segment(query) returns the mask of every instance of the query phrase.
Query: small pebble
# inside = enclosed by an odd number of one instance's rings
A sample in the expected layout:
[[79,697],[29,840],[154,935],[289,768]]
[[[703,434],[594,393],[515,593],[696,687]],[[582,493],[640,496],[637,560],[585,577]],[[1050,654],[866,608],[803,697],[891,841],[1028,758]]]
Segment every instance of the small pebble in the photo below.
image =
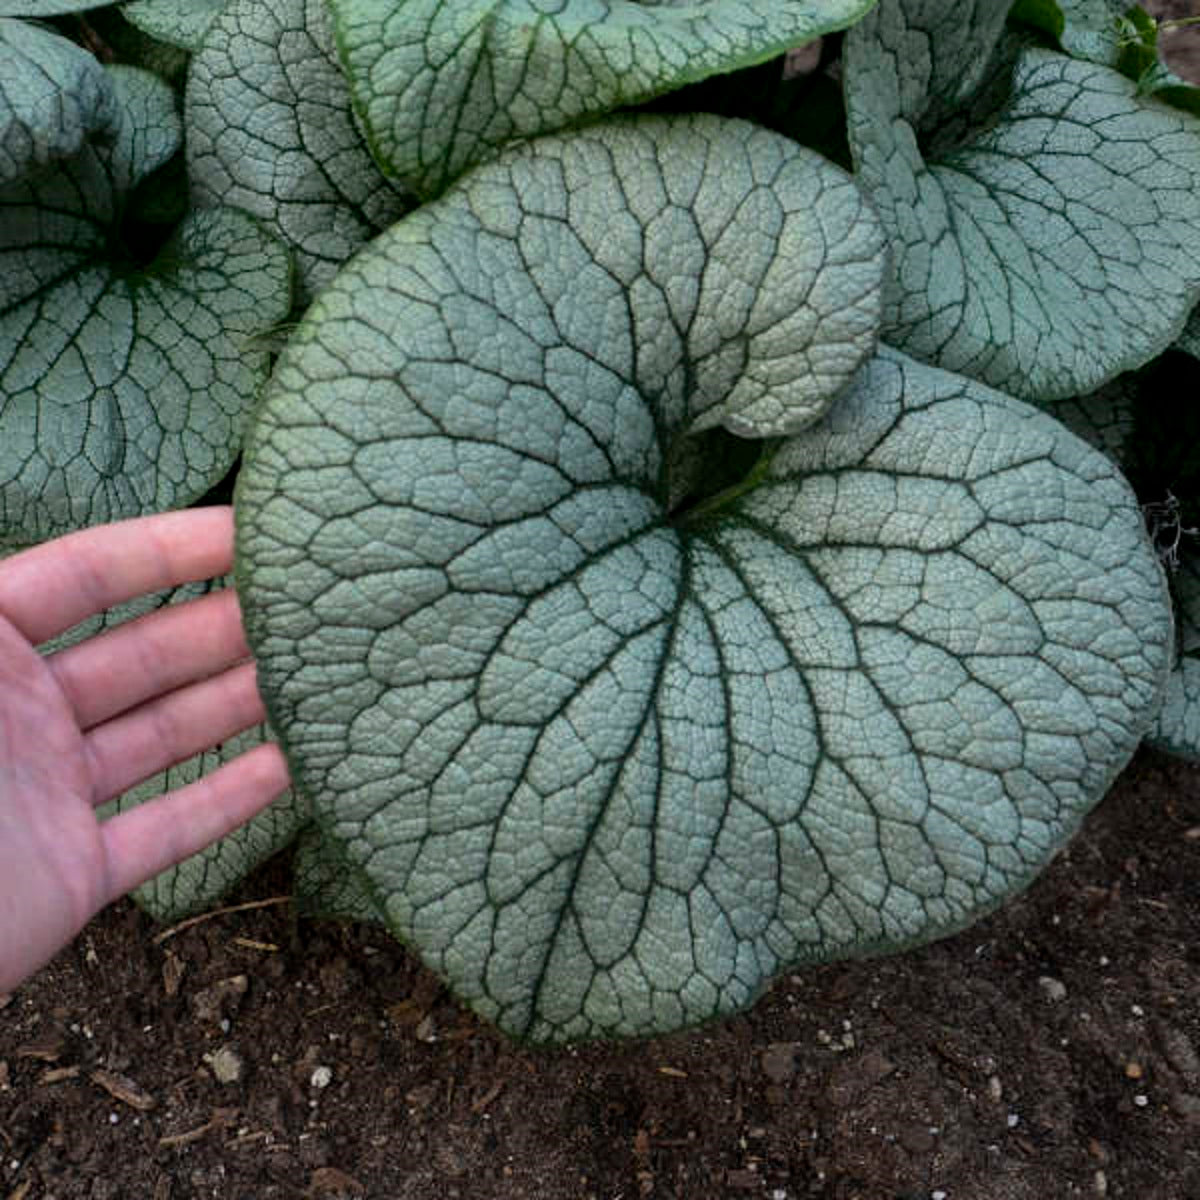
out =
[[1056,1003],[1065,999],[1067,995],[1066,985],[1059,979],[1049,976],[1040,976],[1037,983],[1049,1000]]
[[310,1081],[312,1087],[318,1089],[324,1089],[331,1083],[333,1075],[332,1069],[328,1066],[324,1065],[319,1065],[313,1070]]
[[218,1082],[225,1084],[237,1082],[241,1077],[243,1069],[243,1060],[232,1048],[225,1046],[213,1052],[204,1055],[203,1060],[207,1065]]

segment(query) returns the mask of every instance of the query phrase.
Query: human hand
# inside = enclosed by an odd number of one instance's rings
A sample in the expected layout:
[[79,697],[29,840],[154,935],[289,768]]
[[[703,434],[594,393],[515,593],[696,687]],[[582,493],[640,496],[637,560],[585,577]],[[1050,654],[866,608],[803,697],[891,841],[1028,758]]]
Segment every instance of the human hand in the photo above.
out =
[[96,613],[140,595],[225,574],[232,564],[233,522],[229,507],[210,507],[160,514],[76,532],[0,561],[0,993],[9,990],[52,957],[101,907],[252,818],[288,785],[286,762],[275,744],[260,744],[204,778],[101,823],[94,809],[142,780],[265,719],[233,589],[163,608],[45,657],[34,648]]

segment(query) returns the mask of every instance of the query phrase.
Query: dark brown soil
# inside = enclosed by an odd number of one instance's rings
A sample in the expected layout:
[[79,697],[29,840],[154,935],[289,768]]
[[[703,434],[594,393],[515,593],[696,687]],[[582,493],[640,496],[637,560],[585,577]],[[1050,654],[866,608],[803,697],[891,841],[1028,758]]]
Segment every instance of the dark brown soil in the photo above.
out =
[[404,950],[375,928],[295,921],[277,894],[287,889],[286,863],[272,863],[230,902],[264,902],[164,932],[126,901],[99,918],[69,950],[6,1001],[0,1014],[0,1193],[11,1200],[394,1197],[415,1200],[630,1200],[647,1197],[867,1200],[1054,1200],[1069,1197],[1193,1200],[1200,1196],[1200,767],[1142,752],[1070,847],[1023,898],[963,935],[900,957],[812,969],[780,980],[751,1013],[727,1022],[650,1043],[590,1046],[552,1052],[513,1045],[462,1011]]

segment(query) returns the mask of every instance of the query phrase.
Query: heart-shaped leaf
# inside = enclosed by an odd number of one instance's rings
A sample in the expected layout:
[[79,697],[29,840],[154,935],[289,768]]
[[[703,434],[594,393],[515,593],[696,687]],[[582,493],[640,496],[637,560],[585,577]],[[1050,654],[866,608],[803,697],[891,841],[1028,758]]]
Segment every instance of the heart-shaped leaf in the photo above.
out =
[[329,0],[335,19],[339,46],[358,109],[381,167],[406,186],[426,197],[438,194],[461,170],[490,156],[509,140],[561,129],[704,78],[760,62],[819,35],[847,27],[869,9],[874,0],[709,0],[701,4],[647,3],[633,0],[420,0]]
[[[479,1011],[510,1032],[542,1040],[655,1033],[740,1008],[788,964],[907,945],[960,927],[1024,884],[1061,844],[1135,748],[1162,694],[1170,624],[1165,588],[1133,495],[1109,461],[1032,407],[889,352],[854,371],[869,347],[882,245],[852,183],[837,169],[765,130],[709,118],[616,122],[511,150],[376,240],[321,293],[283,355],[251,437],[238,489],[238,586],[270,716],[323,830],[364,873],[389,925]],[[704,473],[675,445],[701,428],[718,456],[733,442],[717,425],[792,437],[764,444],[739,484],[719,460]],[[710,487],[681,502],[669,474],[675,464]],[[815,404],[811,375],[837,400]]]
[[1108,68],[1036,48],[1012,58],[995,19],[989,26],[950,0],[884,0],[846,37],[844,66],[850,140],[858,177],[871,196],[894,243],[895,263],[888,289],[884,336],[909,353],[1036,401],[1082,394],[1149,360],[1176,339],[1200,289],[1200,120],[1139,95],[1136,84]]
[[290,0],[266,6],[259,0],[234,0],[215,20],[190,68],[186,106],[189,176],[195,198],[202,203],[233,205],[257,215],[294,249],[301,282],[300,302],[309,299],[360,245],[399,218],[412,202],[381,175],[353,122],[348,86],[337,64],[325,0]]
[[267,350],[255,338],[289,312],[291,268],[287,251],[245,214],[228,208],[191,214],[151,260],[143,263],[122,239],[131,189],[175,154],[181,132],[170,89],[153,75],[131,68],[110,68],[122,117],[115,137],[92,141],[57,167],[0,189],[0,542],[29,543],[87,524],[190,503],[224,476],[239,451],[245,419],[268,368]]

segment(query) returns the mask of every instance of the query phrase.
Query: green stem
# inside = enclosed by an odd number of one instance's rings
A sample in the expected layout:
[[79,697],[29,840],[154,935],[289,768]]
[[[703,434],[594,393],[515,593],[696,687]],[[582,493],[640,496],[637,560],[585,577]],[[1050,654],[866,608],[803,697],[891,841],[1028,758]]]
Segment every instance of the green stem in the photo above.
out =
[[1195,16],[1181,17],[1167,19],[1161,22],[1159,26],[1159,32],[1167,31],[1171,31],[1189,26],[1200,25],[1200,14]]
[[753,466],[744,478],[715,494],[701,501],[681,515],[681,524],[694,524],[732,503],[741,496],[755,489],[766,475],[776,451],[786,439],[780,438],[773,438],[764,440],[763,448]]

